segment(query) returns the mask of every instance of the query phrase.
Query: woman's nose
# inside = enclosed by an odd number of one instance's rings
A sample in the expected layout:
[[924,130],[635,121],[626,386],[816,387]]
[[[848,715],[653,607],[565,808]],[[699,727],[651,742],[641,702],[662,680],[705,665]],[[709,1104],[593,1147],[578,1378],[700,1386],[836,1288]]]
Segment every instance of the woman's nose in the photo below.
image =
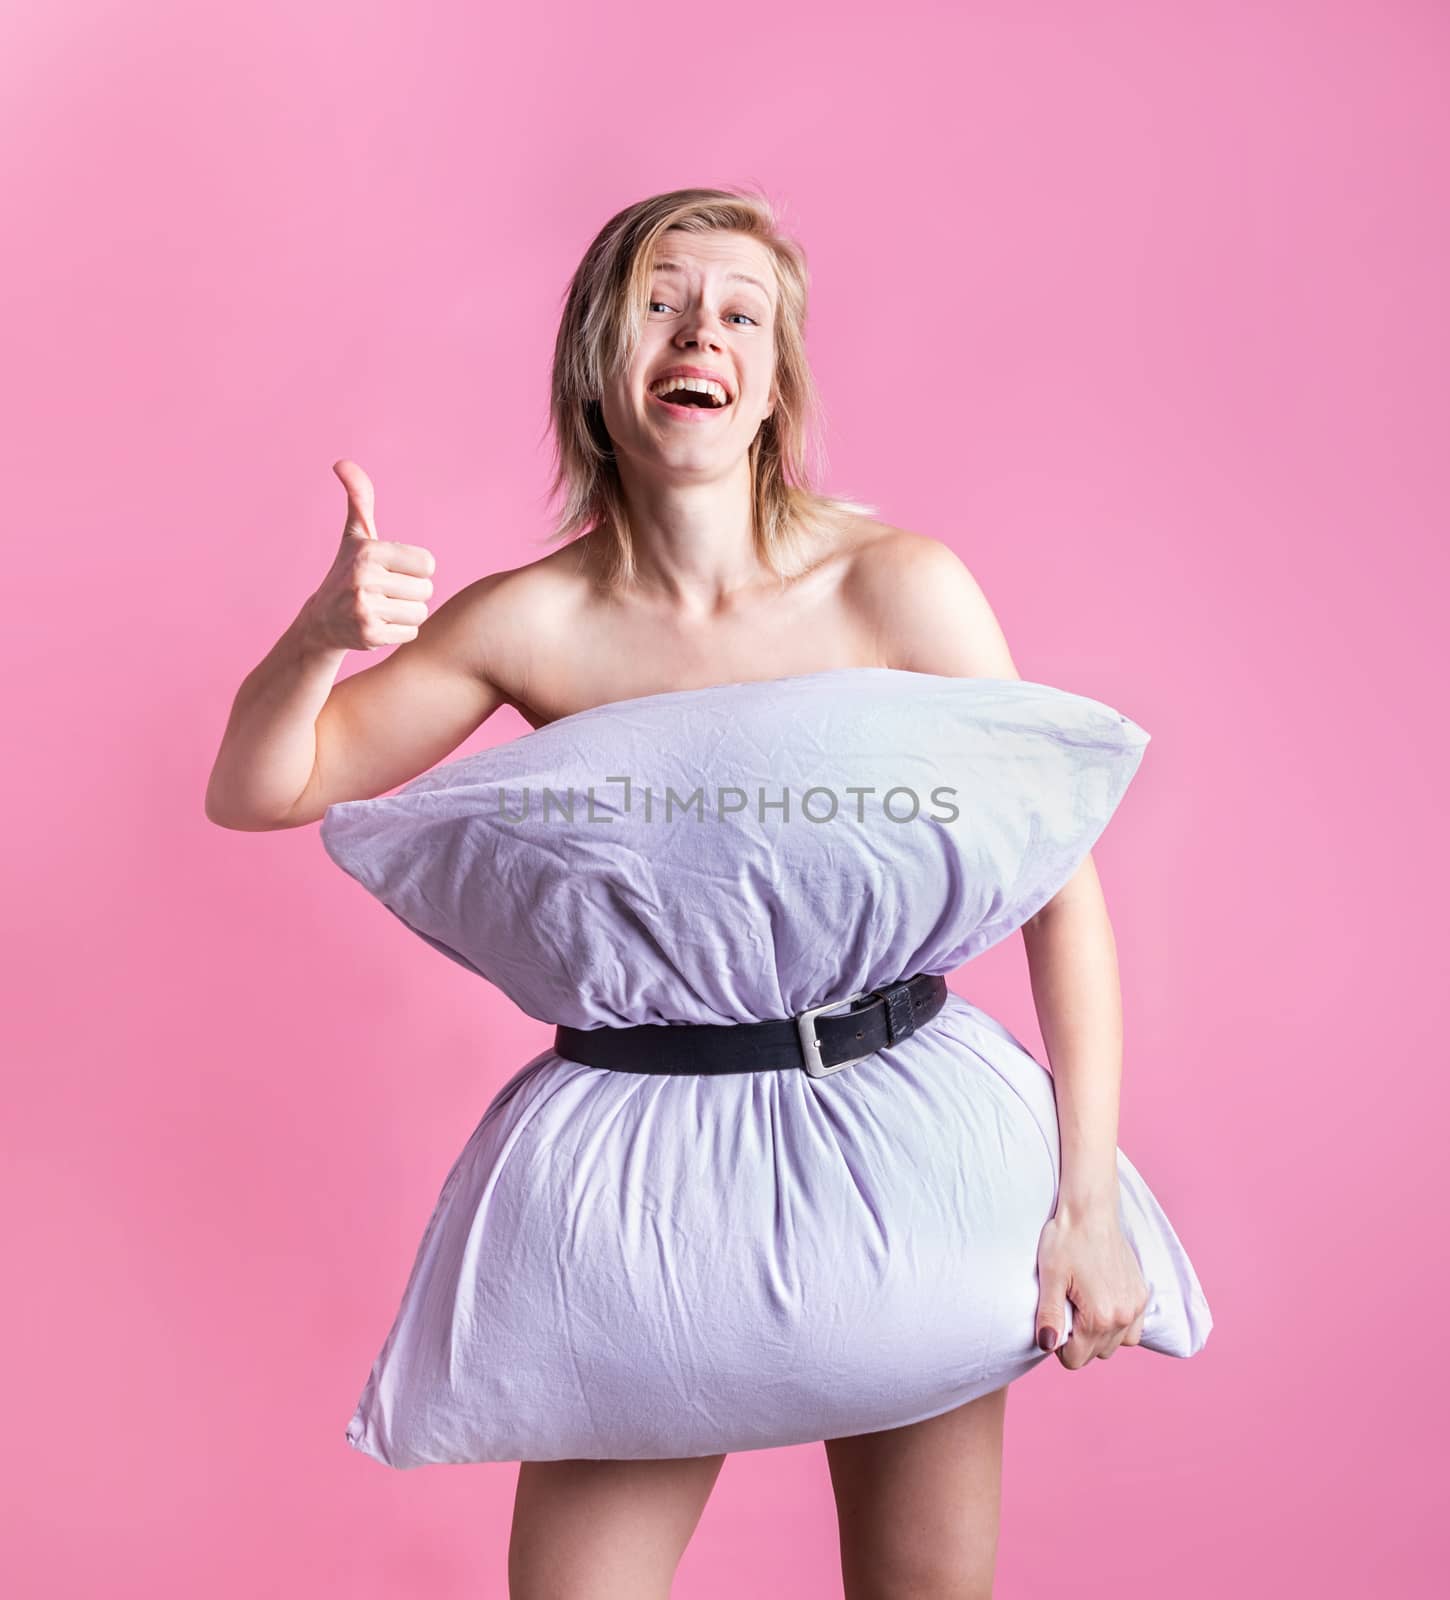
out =
[[720,346],[709,315],[703,311],[699,311],[691,318],[685,319],[681,329],[681,337],[686,344],[707,345],[718,350]]

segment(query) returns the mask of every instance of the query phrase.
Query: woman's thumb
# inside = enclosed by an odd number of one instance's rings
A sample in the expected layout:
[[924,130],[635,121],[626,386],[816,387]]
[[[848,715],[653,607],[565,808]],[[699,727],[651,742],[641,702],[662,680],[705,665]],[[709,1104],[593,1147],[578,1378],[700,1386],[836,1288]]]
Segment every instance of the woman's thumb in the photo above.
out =
[[342,482],[347,492],[348,513],[343,534],[354,533],[373,539],[378,538],[374,521],[374,489],[369,477],[355,462],[345,458],[333,463],[333,470]]
[[1060,1341],[1065,1315],[1060,1295],[1054,1293],[1043,1297],[1039,1304],[1036,1322],[1036,1343],[1041,1350],[1051,1352]]

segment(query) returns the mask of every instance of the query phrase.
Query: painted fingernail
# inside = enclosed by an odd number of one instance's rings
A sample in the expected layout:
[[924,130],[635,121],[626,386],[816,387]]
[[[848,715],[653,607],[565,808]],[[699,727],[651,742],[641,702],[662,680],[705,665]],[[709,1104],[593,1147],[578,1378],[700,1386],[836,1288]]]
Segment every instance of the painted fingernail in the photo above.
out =
[[1049,1352],[1055,1347],[1057,1340],[1057,1331],[1050,1327],[1043,1327],[1038,1334],[1038,1343],[1041,1349]]

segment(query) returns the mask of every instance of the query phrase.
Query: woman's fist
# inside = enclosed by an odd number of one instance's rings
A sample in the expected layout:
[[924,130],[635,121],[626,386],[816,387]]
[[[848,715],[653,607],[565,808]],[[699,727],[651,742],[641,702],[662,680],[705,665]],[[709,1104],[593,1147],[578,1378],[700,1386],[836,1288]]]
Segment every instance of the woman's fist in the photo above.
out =
[[433,593],[434,556],[423,547],[378,539],[374,521],[374,487],[365,472],[355,463],[343,458],[332,465],[347,492],[347,516],[339,549],[325,578],[306,604],[309,632],[325,648],[370,650],[413,640],[428,613],[426,603]]

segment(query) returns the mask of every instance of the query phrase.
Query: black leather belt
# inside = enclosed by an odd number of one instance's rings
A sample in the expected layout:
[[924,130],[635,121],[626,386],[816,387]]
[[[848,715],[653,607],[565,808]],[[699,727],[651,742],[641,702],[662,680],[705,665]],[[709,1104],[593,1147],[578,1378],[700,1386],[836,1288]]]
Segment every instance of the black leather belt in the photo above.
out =
[[812,1008],[793,1017],[738,1024],[655,1024],[587,1029],[556,1025],[554,1049],[561,1056],[584,1064],[624,1071],[672,1075],[728,1073],[802,1068],[813,1077],[823,1077],[903,1039],[937,1014],[949,993],[942,976],[921,974]]

